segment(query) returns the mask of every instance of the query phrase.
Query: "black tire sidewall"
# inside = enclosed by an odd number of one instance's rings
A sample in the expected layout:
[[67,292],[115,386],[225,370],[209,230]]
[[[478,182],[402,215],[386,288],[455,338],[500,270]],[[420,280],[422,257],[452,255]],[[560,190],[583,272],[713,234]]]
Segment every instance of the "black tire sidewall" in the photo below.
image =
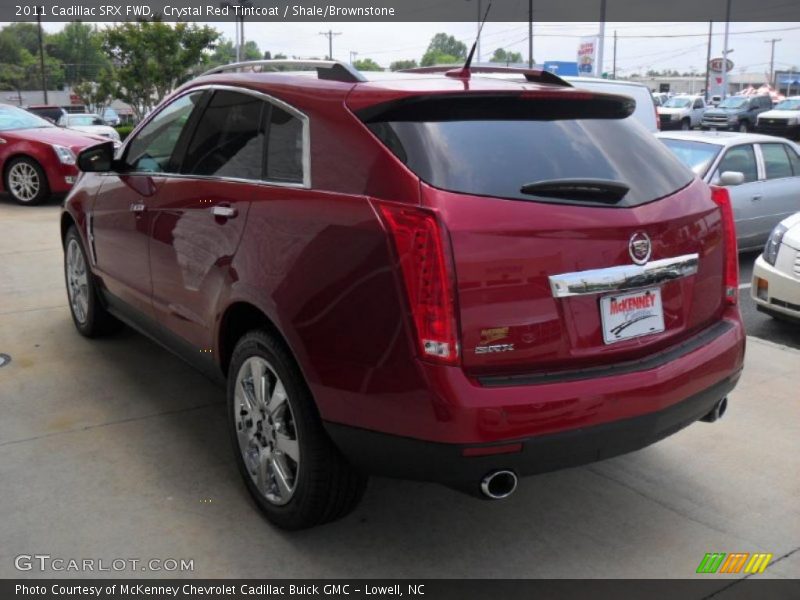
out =
[[[46,173],[39,163],[34,159],[26,156],[22,156],[11,160],[5,169],[3,182],[6,191],[16,203],[27,206],[31,206],[40,204],[49,198],[50,194],[49,184]],[[36,196],[31,201],[24,201],[16,197],[12,192],[9,185],[9,176],[12,167],[20,163],[26,163],[35,169],[40,180],[40,187]]]

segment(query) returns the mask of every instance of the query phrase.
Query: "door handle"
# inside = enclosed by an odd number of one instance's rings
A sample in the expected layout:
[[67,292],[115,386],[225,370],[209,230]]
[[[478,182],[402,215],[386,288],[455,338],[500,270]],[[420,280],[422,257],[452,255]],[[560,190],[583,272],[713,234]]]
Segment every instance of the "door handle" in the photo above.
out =
[[145,204],[141,203],[132,203],[130,206],[130,211],[136,213],[143,213],[146,209],[146,208]]
[[759,194],[758,195],[754,195],[752,198],[753,201],[758,201],[762,200],[763,196],[764,195]]
[[237,211],[235,208],[228,206],[214,206],[211,210],[212,214],[217,217],[228,219],[233,218],[237,216]]

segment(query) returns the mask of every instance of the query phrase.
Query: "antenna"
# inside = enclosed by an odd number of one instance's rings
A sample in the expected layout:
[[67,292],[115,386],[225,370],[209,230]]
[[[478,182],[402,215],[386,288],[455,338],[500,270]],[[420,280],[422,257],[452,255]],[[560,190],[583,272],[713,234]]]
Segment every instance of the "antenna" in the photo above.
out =
[[445,75],[449,77],[468,79],[470,78],[470,67],[484,26],[492,5],[492,1],[489,2],[478,30],[477,36],[471,48],[464,65],[459,69],[454,69],[446,72]]

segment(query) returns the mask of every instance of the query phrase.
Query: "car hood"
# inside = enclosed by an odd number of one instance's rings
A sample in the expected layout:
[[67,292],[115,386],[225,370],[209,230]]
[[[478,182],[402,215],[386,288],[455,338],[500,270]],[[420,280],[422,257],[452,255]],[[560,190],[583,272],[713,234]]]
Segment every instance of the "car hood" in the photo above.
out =
[[658,107],[657,110],[659,114],[680,114],[685,112],[689,110],[688,108],[682,108],[662,107]]
[[69,129],[82,132],[99,135],[108,134],[115,134],[116,130],[112,127],[105,125],[91,125],[87,126],[69,126]]
[[721,115],[725,116],[743,112],[743,109],[739,108],[723,108],[715,107],[715,108],[707,110],[705,114],[710,116],[717,115]]
[[773,109],[760,114],[759,119],[780,118],[784,119],[789,118],[796,118],[800,117],[800,110],[779,110]]
[[800,250],[800,213],[797,213],[783,220],[782,224],[788,228],[788,229],[783,238],[783,243],[790,247],[794,248],[796,250]]
[[50,127],[46,128],[36,128],[16,130],[7,133],[19,139],[28,141],[59,145],[68,147],[75,152],[79,151],[84,148],[94,145],[100,142],[107,142],[108,139],[99,136],[58,127]]

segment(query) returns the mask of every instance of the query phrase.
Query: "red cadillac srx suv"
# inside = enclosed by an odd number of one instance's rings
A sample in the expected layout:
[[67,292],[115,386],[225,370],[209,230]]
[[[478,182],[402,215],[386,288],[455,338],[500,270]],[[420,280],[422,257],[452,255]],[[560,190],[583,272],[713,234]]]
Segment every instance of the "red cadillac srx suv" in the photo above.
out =
[[728,192],[706,186],[630,116],[635,104],[631,98],[578,90],[551,74],[525,70],[523,83],[481,76],[466,69],[438,74],[377,73],[366,76],[337,61],[259,61],[218,68],[182,86],[137,127],[118,152],[107,142],[82,151],[77,162],[84,173],[67,200],[61,221],[69,305],[78,331],[89,338],[110,332],[122,322],[146,334],[227,385],[229,427],[238,465],[248,489],[272,523],[292,530],[343,517],[360,501],[369,474],[438,482],[489,498],[510,496],[521,476],[594,461],[642,448],[700,419],[718,419],[742,370],[745,338],[737,304],[737,252]]

